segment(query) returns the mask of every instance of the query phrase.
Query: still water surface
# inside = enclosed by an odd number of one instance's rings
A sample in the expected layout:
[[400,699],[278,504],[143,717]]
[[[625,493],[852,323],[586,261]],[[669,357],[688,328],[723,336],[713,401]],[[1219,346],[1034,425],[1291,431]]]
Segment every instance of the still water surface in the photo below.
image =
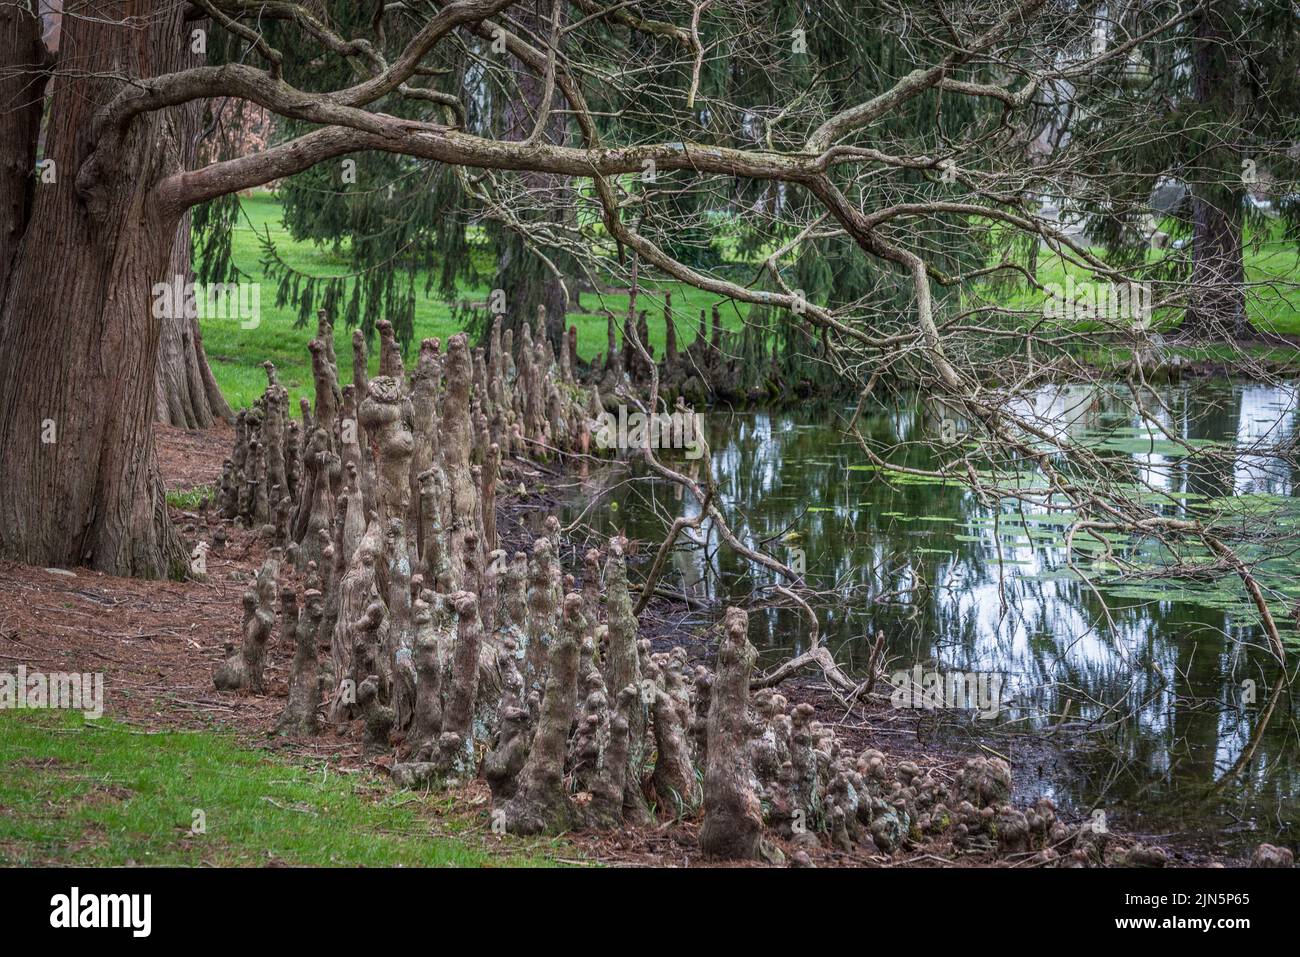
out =
[[[810,586],[828,593],[816,605],[825,641],[848,667],[865,663],[876,634],[883,631],[892,667],[998,674],[1008,706],[987,733],[1064,725],[1053,741],[1069,742],[1067,759],[1048,762],[1043,776],[1023,772],[1016,783],[1022,799],[1044,794],[1081,814],[1098,807],[1139,831],[1190,843],[1245,848],[1264,840],[1294,844],[1300,836],[1300,751],[1295,686],[1277,665],[1238,580],[1153,582],[1121,572],[1161,561],[1152,543],[1123,538],[1079,543],[1072,555],[1093,585],[1068,566],[1065,530],[1073,518],[1005,500],[985,502],[959,483],[906,480],[871,468],[862,449],[841,430],[851,408],[705,415],[716,485],[737,533],[786,561],[803,560]],[[1024,400],[1046,421],[1106,452],[1118,478],[1169,495],[1159,507],[1170,513],[1234,507],[1265,508],[1300,550],[1300,475],[1288,461],[1266,454],[1269,446],[1294,441],[1298,430],[1296,384],[1200,382],[1171,385],[1148,397],[1147,412],[1193,446],[1218,444],[1234,453],[1221,462],[1188,461],[1178,445],[1156,438],[1120,391],[1047,387]],[[579,517],[605,534],[616,529],[656,544],[673,517],[697,513],[699,505],[674,486],[645,479],[617,484],[593,511],[590,498],[571,503],[565,520]],[[748,601],[773,580],[709,538],[678,552],[662,583],[705,597]],[[859,420],[863,435],[894,464],[934,465],[935,410],[906,399]],[[788,608],[762,608],[751,614],[751,638],[769,665],[803,649],[808,621]],[[1296,669],[1300,648],[1290,608],[1300,597],[1295,553],[1274,558],[1260,566]]]

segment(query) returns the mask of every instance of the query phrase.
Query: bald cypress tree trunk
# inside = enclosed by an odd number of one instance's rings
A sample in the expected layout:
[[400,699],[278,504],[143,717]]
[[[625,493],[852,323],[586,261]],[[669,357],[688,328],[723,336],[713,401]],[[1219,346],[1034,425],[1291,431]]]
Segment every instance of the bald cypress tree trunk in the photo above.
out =
[[35,181],[34,173],[45,82],[43,74],[49,63],[49,55],[41,39],[41,21],[22,4],[0,4],[0,78],[0,304],[4,301],[9,276],[21,241],[30,219]]
[[[156,408],[158,421],[182,428],[209,428],[218,418],[233,422],[233,413],[223,396],[210,369],[204,349],[197,316],[186,310],[176,310],[161,319],[156,378]],[[203,102],[196,100],[171,110],[182,161],[187,169],[198,167],[198,145],[203,133]],[[194,281],[190,217],[187,212],[182,218],[173,243],[165,280],[183,288]],[[206,65],[206,55],[195,52],[191,44],[184,42],[178,67],[189,68]],[[188,21],[186,36],[196,28],[209,29],[207,20]]]
[[153,317],[151,290],[165,275],[180,220],[179,212],[161,207],[153,190],[158,180],[180,166],[181,151],[171,110],[139,116],[123,129],[109,130],[96,122],[98,112],[121,88],[120,76],[147,77],[176,70],[189,43],[182,5],[105,0],[92,16],[64,17],[61,56],[76,54],[76,71],[54,73],[45,155],[56,163],[54,181],[37,183],[31,212],[3,283],[5,294],[0,310],[0,473],[6,477],[6,493],[0,497],[0,554],[25,563],[88,566],[119,574],[158,577],[185,569],[185,554],[167,516],[153,440],[159,321]]
[[[173,426],[193,429],[210,427],[219,419],[233,421],[233,412],[222,394],[210,369],[204,349],[198,319],[184,310],[175,310],[172,315],[160,319],[158,358],[155,379],[157,420]],[[183,217],[172,247],[165,282],[179,275],[181,288],[195,280],[191,259],[190,216]]]

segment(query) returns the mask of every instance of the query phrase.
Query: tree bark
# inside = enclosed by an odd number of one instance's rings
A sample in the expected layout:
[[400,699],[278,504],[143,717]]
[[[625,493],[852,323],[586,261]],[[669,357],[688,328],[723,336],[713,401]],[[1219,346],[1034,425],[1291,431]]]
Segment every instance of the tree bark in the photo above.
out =
[[[156,376],[156,399],[157,421],[177,427],[192,429],[210,428],[218,418],[232,423],[233,412],[221,392],[206,359],[198,318],[185,310],[177,310],[161,319]],[[187,213],[182,219],[174,241],[164,282],[179,276],[181,288],[194,281],[191,253],[190,218]]]
[[57,165],[56,181],[38,184],[30,220],[18,247],[0,314],[0,470],[10,487],[0,501],[0,553],[23,563],[88,566],[113,573],[149,577],[183,574],[187,558],[168,519],[152,435],[159,322],[153,316],[152,286],[164,276],[181,216],[157,203],[153,187],[180,166],[175,120],[167,110],[139,116],[123,129],[96,123],[97,112],[121,87],[120,76],[149,77],[175,70],[189,40],[181,5],[117,2],[98,3],[93,15],[64,18],[61,54],[76,61],[76,74],[55,74],[46,153]]
[[[233,422],[233,412],[221,393],[206,359],[197,316],[188,310],[177,310],[161,320],[156,381],[156,420],[177,427],[193,429],[211,427],[216,419]],[[198,165],[204,106],[202,100],[193,100],[173,110],[182,164],[188,170]],[[181,288],[194,281],[190,216],[187,212],[182,218],[174,240],[165,281],[178,281]],[[184,43],[179,65],[186,69],[205,65],[206,55],[195,53],[190,44]],[[188,21],[187,33],[197,29],[209,29],[209,20]]]
[[[503,229],[498,237],[497,286],[505,291],[508,310],[506,324],[518,337],[520,325],[532,322],[538,304],[546,306],[548,340],[557,354],[562,347],[568,303],[564,283],[529,248],[525,239],[512,229]],[[555,108],[563,103],[556,94],[555,103],[547,104],[544,80],[532,68],[511,57],[518,95],[509,97],[502,107],[504,140],[525,141],[533,134],[543,109],[550,109],[538,141],[561,145],[565,140],[564,116]],[[551,2],[519,4],[511,13],[527,34],[548,41],[551,33]],[[520,178],[529,194],[544,196],[543,204],[546,209],[564,208],[555,195],[563,186],[563,177],[548,173],[522,172]]]
[[1245,278],[1242,247],[1240,216],[1233,216],[1233,210],[1222,210],[1206,199],[1193,198],[1194,233],[1193,238],[1192,302],[1179,328],[1185,335],[1199,339],[1242,339],[1254,331],[1246,316],[1244,289]]
[[747,638],[748,616],[741,608],[729,607],[725,614],[723,634],[719,643],[716,679],[712,690],[708,713],[706,761],[704,776],[704,818],[699,837],[700,848],[707,856],[732,859],[755,859],[759,857],[763,821],[760,803],[752,782],[753,775],[748,752],[749,741],[746,723],[750,678],[757,653]]
[[29,222],[33,198],[35,163],[49,55],[41,39],[41,21],[20,4],[7,3],[0,6],[0,63],[6,67],[0,74],[0,304],[4,301],[8,280],[20,242]]
[[1245,311],[1245,276],[1242,245],[1242,192],[1238,185],[1242,171],[1240,146],[1228,135],[1235,109],[1239,79],[1231,54],[1233,40],[1220,12],[1212,7],[1194,17],[1193,78],[1193,99],[1212,120],[1198,128],[1197,136],[1210,138],[1192,164],[1207,181],[1192,184],[1193,233],[1191,302],[1179,329],[1182,334],[1199,339],[1244,338],[1253,332]]

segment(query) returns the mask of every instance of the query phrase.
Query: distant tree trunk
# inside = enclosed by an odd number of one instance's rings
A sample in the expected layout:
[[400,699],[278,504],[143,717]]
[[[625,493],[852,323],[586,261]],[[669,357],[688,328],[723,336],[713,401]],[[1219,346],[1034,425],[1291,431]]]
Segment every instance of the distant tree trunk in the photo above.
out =
[[120,76],[148,77],[174,71],[188,44],[183,5],[135,0],[104,0],[91,16],[64,17],[61,56],[76,56],[76,72],[55,73],[45,155],[57,163],[56,181],[38,184],[30,218],[5,281],[6,293],[0,308],[0,471],[7,485],[0,502],[0,553],[19,562],[50,565],[86,565],[116,574],[157,577],[184,570],[185,554],[168,519],[153,439],[159,322],[153,318],[151,290],[165,275],[181,216],[158,205],[153,186],[180,166],[181,153],[171,110],[144,114],[121,129],[100,128],[97,111],[121,89]]
[[1243,338],[1253,332],[1245,311],[1245,277],[1242,246],[1241,150],[1228,126],[1235,123],[1239,67],[1232,56],[1232,36],[1216,4],[1193,18],[1193,99],[1211,120],[1197,129],[1197,136],[1209,138],[1190,163],[1200,181],[1191,183],[1193,209],[1192,300],[1179,329],[1185,335],[1200,339]]
[[[233,421],[233,413],[221,393],[208,365],[197,318],[187,310],[177,310],[161,320],[156,382],[157,421],[183,428],[209,428],[217,418]],[[195,100],[170,111],[177,125],[176,134],[185,168],[198,167],[198,145],[203,132],[203,101]],[[194,281],[189,213],[182,218],[173,244],[165,281],[172,282],[178,278],[180,288]],[[205,66],[207,56],[193,51],[192,45],[185,42],[178,68]],[[187,32],[208,28],[208,20],[195,20],[187,23]]]
[[[503,229],[498,235],[498,287],[505,291],[507,304],[507,327],[518,329],[519,324],[533,322],[538,304],[546,306],[548,337],[557,353],[562,346],[566,309],[576,304],[566,302],[564,285],[541,259],[530,250],[524,238],[513,230]],[[533,133],[544,98],[544,83],[536,72],[522,63],[512,60],[520,96],[511,96],[501,105],[504,122],[503,139],[524,141]],[[540,39],[549,38],[551,29],[551,1],[520,4],[511,11],[515,20],[530,34]],[[542,196],[563,189],[563,178],[551,174],[523,172],[521,178],[529,193]],[[562,144],[565,139],[565,123],[560,108],[565,104],[558,92],[553,99],[550,114],[542,138],[551,144]],[[563,209],[563,203],[542,199],[543,204],[550,209]]]
[[[211,427],[216,419],[233,420],[233,414],[213,376],[204,351],[198,319],[186,310],[175,310],[172,316],[161,318],[156,377],[156,400],[157,420],[173,426],[195,429]],[[194,280],[191,257],[190,218],[187,213],[182,219],[170,255],[165,281],[171,282],[174,276],[181,276],[181,286]]]
[[1244,269],[1240,209],[1220,209],[1210,200],[1193,197],[1194,232],[1193,237],[1192,301],[1180,327],[1183,334],[1200,339],[1245,338],[1254,332],[1245,311]]

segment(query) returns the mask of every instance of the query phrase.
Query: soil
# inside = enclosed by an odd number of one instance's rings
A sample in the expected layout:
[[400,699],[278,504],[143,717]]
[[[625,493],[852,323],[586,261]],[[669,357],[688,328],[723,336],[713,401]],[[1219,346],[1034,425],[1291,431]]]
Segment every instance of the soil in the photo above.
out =
[[[343,737],[329,730],[313,739],[286,739],[270,735],[283,707],[294,649],[277,628],[266,653],[266,696],[215,691],[212,672],[241,634],[241,595],[268,552],[251,531],[229,526],[202,507],[192,511],[171,508],[171,516],[187,542],[210,541],[206,580],[177,582],[118,578],[87,569],[45,569],[0,561],[0,669],[104,673],[105,714],[150,729],[231,729],[248,745],[313,758],[354,770],[365,765],[384,774],[393,759],[364,759],[359,726]],[[1008,757],[1017,778],[1060,756],[1029,736],[989,743],[938,738],[912,714],[873,702],[860,703],[847,711],[823,683],[812,675],[786,680],[780,690],[793,701],[810,701],[851,750],[877,747],[892,764],[906,760],[951,779],[968,757],[983,754]],[[568,835],[572,858],[628,866],[671,866],[701,863],[696,840],[698,822],[667,822],[655,828]],[[194,432],[159,425],[156,438],[165,484],[170,491],[216,486],[234,437],[229,426]],[[543,489],[563,484],[560,474],[534,463],[513,462],[503,474],[498,521],[504,547],[511,551],[528,547],[555,502]],[[817,866],[1029,866],[1031,854],[999,858],[961,856],[943,839],[884,855],[812,849],[808,855]],[[642,617],[642,632],[659,651],[681,643],[695,660],[709,661],[713,647],[709,616],[656,597]],[[493,844],[485,786],[478,781],[455,793],[455,801]],[[1172,863],[1186,866],[1211,862],[1193,850],[1165,846]],[[562,555],[566,568],[581,568],[582,543],[570,542]],[[222,545],[211,533],[222,525],[228,538]],[[648,562],[651,548],[643,547],[635,561]],[[1162,842],[1129,834],[1125,841]],[[798,849],[783,845],[787,859]]]
[[155,440],[166,489],[171,490],[187,490],[206,486],[214,487],[218,484],[224,460],[231,455],[235,439],[235,430],[221,419],[209,430],[188,430],[159,423],[155,423]]

